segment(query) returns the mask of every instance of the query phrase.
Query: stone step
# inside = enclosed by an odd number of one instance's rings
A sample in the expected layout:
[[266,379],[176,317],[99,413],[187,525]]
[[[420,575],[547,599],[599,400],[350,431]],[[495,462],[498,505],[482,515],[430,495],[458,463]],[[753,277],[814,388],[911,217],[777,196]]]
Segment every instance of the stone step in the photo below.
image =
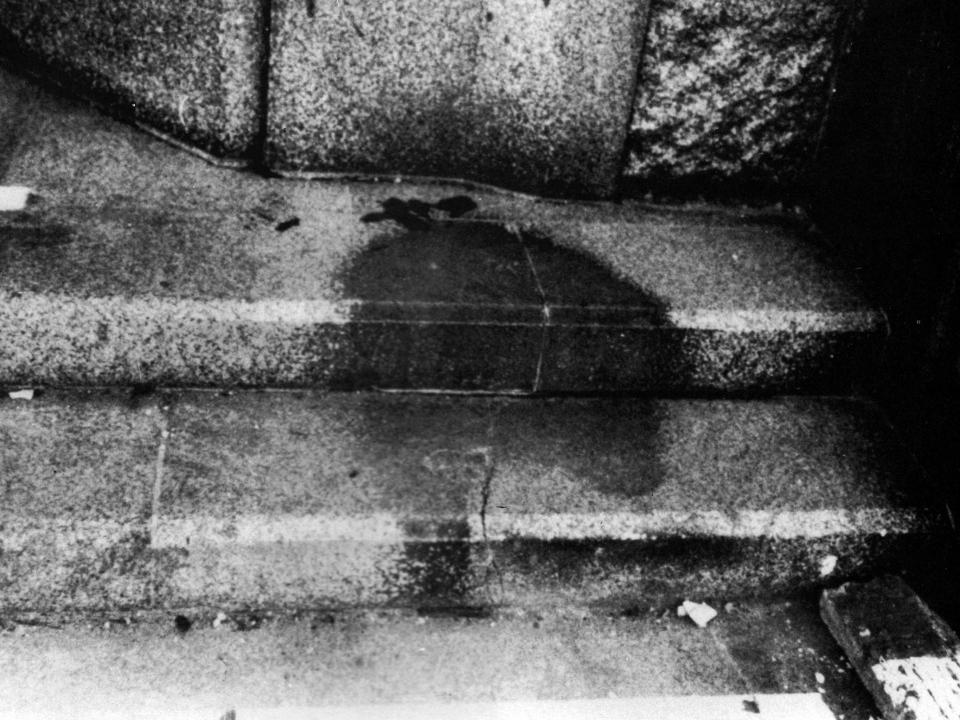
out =
[[90,390],[44,393],[31,399],[0,401],[0,460],[4,469],[0,512],[0,612],[215,606],[219,608],[397,606],[419,608],[584,605],[626,609],[690,596],[734,598],[805,590],[937,554],[950,531],[940,503],[916,496],[920,478],[875,407],[857,399],[795,397],[765,400],[660,400],[485,398],[367,393],[170,391],[159,396]]
[[544,393],[646,392],[701,393],[847,390],[852,380],[869,375],[886,334],[885,316],[866,302],[798,218],[706,207],[670,208],[638,204],[560,203],[449,184],[295,182],[220,169],[96,113],[85,105],[51,96],[12,75],[0,74],[0,122],[12,139],[0,149],[0,184],[32,186],[40,197],[22,212],[0,212],[0,336],[0,383],[30,385],[310,386]]

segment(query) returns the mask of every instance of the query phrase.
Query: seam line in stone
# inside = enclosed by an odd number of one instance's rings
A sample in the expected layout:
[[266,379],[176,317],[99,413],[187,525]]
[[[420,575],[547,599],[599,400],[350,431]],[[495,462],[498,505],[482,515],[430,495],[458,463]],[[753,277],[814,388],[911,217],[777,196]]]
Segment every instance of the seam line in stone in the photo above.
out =
[[150,525],[150,543],[152,547],[156,546],[158,536],[159,524],[160,505],[163,481],[163,472],[165,460],[167,440],[169,436],[169,432],[166,415],[161,407],[161,425],[160,440],[157,451],[155,466]]
[[550,315],[550,310],[545,292],[534,262],[528,248],[524,242],[518,227],[511,222],[505,227],[516,239],[522,250],[535,284],[535,288],[540,300],[542,321],[541,326],[541,335],[533,381],[532,392],[536,393],[540,391],[542,386],[542,373],[545,354],[549,337]]

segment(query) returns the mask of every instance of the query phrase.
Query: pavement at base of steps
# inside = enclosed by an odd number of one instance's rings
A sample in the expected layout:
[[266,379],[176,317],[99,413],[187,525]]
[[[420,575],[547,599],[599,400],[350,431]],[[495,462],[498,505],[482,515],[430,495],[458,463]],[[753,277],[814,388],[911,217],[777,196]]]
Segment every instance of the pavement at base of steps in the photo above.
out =
[[303,612],[294,615],[188,612],[180,618],[161,613],[117,613],[76,618],[54,628],[19,623],[8,615],[0,639],[0,694],[5,700],[1,718],[78,717],[174,718],[219,720],[232,710],[237,720],[337,718],[406,718],[413,712],[424,718],[528,718],[548,708],[556,718],[687,718],[691,720],[787,720],[834,718],[868,720],[872,703],[818,616],[815,597],[785,602],[736,603],[718,607],[719,616],[703,629],[669,609],[612,615],[581,607],[495,612],[482,617],[362,610],[343,613]]

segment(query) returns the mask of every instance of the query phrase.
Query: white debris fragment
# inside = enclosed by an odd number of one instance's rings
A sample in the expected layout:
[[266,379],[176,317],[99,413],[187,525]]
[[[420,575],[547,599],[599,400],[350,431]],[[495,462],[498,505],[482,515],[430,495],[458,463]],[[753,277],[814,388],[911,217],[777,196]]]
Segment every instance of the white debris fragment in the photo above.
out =
[[12,391],[8,393],[9,399],[20,400],[32,400],[34,396],[34,389],[24,389],[22,390]]
[[830,575],[835,571],[838,561],[838,556],[830,554],[822,558],[820,562],[820,574],[822,578]]
[[33,191],[31,188],[24,186],[0,186],[0,212],[20,211],[24,209]]
[[871,631],[867,628],[862,628],[859,632],[859,636],[862,638],[866,638],[871,636]]
[[226,623],[228,619],[227,615],[222,611],[217,614],[212,623],[212,627],[215,629],[218,629]]
[[825,684],[826,679],[824,675],[820,672],[816,672],[815,675],[816,682],[821,685]]
[[686,600],[677,608],[677,615],[680,617],[689,617],[698,627],[705,628],[709,622],[717,616],[717,611],[708,605],[703,603],[697,603]]

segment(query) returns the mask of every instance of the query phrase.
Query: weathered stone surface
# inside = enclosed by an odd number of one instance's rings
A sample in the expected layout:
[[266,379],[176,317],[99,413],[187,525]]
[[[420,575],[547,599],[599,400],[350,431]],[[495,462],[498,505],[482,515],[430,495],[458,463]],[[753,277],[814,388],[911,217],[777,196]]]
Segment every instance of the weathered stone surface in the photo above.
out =
[[[203,605],[228,608],[393,604],[410,606],[547,605],[561,601],[627,606],[668,601],[693,593],[734,597],[832,583],[875,567],[896,567],[904,552],[941,545],[950,531],[939,505],[914,495],[918,468],[893,440],[882,415],[871,404],[840,399],[795,397],[768,401],[575,399],[544,400],[372,393],[171,391],[155,395],[52,393],[30,402],[0,398],[0,457],[4,503],[0,512],[0,606],[60,610],[131,605]],[[822,562],[830,555],[836,560],[825,573]]]
[[636,203],[550,203],[485,191],[463,196],[463,189],[439,184],[299,183],[218,169],[75,103],[51,97],[19,79],[0,74],[0,122],[13,131],[0,159],[5,183],[35,187],[40,199],[24,211],[0,215],[0,335],[0,380],[11,383],[76,384],[262,385],[515,391],[688,390],[720,392],[762,389],[846,389],[850,367],[868,374],[885,328],[883,314],[873,309],[800,224],[785,217],[717,210],[652,209]]
[[126,402],[126,393],[101,390],[87,393],[45,394],[28,401],[0,396],[0,522],[0,608],[32,608],[99,607],[149,602],[155,571],[165,566],[162,557],[149,551],[149,515],[161,424],[159,409]]
[[775,0],[656,0],[652,7],[632,127],[629,138],[630,157],[626,174],[653,189],[695,189],[700,192],[723,183],[728,193],[733,185],[747,188],[795,185],[813,155],[825,116],[836,64],[845,46],[848,30],[860,15],[861,0],[798,0],[792,3]]
[[[12,719],[61,718],[92,720],[152,716],[202,720],[233,714],[242,719],[411,720],[422,718],[603,718],[607,720],[766,720],[792,718],[807,720],[867,720],[873,707],[809,600],[796,598],[789,602],[742,603],[720,614],[705,633],[684,618],[661,616],[663,608],[633,607],[621,617],[606,610],[571,607],[531,612],[497,609],[430,614],[367,610],[332,612],[305,608],[293,614],[247,610],[218,617],[219,608],[179,609],[194,624],[186,635],[175,632],[175,612],[119,613],[51,628],[29,627],[0,635],[0,688],[6,716]],[[744,701],[760,709],[757,714],[744,709]]]
[[123,116],[140,121],[168,135],[186,141],[206,151],[231,158],[248,159],[259,129],[259,93],[263,44],[261,4],[255,0],[203,0],[187,3],[158,0],[115,1],[81,0],[66,3],[49,0],[1,0],[0,5],[0,31],[5,53],[19,55],[29,71],[38,71],[73,91],[93,97]]
[[268,163],[277,169],[466,177],[554,195],[610,195],[615,185],[634,84],[646,3],[622,1],[598,4],[583,0],[561,3],[523,3],[513,0],[474,3],[466,0],[429,7],[409,0],[351,3],[322,0],[313,4],[281,0],[273,8],[269,113]]

